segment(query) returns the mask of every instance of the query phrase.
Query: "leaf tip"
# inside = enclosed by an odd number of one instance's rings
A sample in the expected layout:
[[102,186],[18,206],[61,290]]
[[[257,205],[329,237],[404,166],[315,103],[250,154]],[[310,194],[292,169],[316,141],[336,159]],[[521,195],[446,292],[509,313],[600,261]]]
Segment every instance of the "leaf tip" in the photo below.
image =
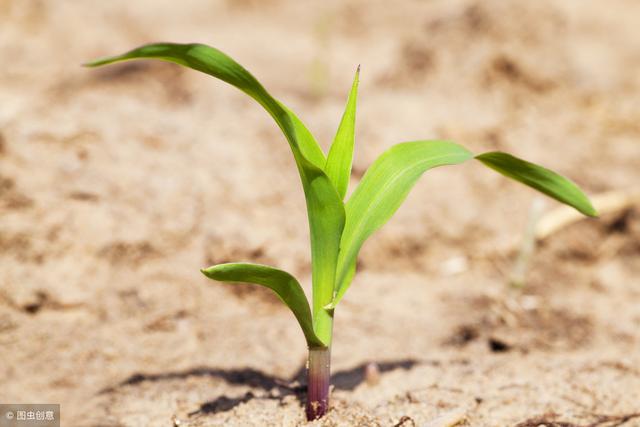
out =
[[588,206],[582,213],[592,218],[599,218],[600,214],[599,213],[591,203],[589,202]]
[[112,62],[113,62],[113,58],[99,58],[84,63],[83,62],[82,67],[93,68],[108,64]]

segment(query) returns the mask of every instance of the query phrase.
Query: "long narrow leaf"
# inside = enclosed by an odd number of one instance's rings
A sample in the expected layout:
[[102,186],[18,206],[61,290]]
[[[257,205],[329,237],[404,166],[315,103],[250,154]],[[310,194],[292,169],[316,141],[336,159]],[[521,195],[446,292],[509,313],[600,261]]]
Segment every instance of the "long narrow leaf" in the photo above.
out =
[[278,296],[291,310],[298,321],[310,348],[324,347],[323,343],[314,333],[310,308],[303,290],[298,281],[290,274],[278,269],[263,265],[244,263],[229,263],[214,266],[201,270],[204,275],[215,280],[232,283],[250,283],[267,287],[274,291]]
[[472,158],[472,154],[460,145],[444,141],[417,141],[398,144],[384,153],[371,165],[346,205],[346,221],[341,241],[337,270],[335,296],[331,304],[324,308],[329,309],[335,308],[349,286],[353,273],[358,252],[366,239],[388,221],[404,200],[420,176],[427,170],[439,166],[461,163]]
[[[259,103],[270,113],[286,135],[292,147],[300,151],[306,159],[319,168],[323,168],[326,160],[322,150],[303,124],[292,112],[270,95],[252,74],[229,56],[217,49],[206,45],[198,44],[154,43],[142,46],[120,55],[102,58],[85,64],[90,67],[95,67],[133,59],[157,59],[176,63],[199,71],[217,78],[241,90],[253,98]],[[305,132],[303,139],[299,137],[298,132]]]
[[489,152],[476,156],[475,158],[490,168],[495,170],[503,175],[520,182],[541,192],[561,202],[573,207],[580,212],[591,217],[597,216],[597,212],[586,195],[582,192],[578,186],[568,179],[546,168],[524,160],[503,152]]
[[347,191],[351,173],[355,136],[356,105],[360,67],[358,67],[341,121],[328,155],[325,170],[326,173],[333,182],[341,197],[344,198]]
[[304,125],[288,108],[271,96],[261,84],[245,69],[230,57],[215,48],[199,44],[184,44],[163,43],[143,46],[121,55],[97,60],[85,65],[98,66],[125,60],[151,58],[177,63],[216,77],[238,88],[253,98],[269,112],[285,135],[292,150],[299,172],[305,194],[310,227],[313,280],[314,327],[323,341],[329,343],[331,335],[331,314],[322,309],[332,298],[334,282],[335,268],[345,216],[342,200],[334,186],[323,170],[326,163],[325,156],[311,134]]

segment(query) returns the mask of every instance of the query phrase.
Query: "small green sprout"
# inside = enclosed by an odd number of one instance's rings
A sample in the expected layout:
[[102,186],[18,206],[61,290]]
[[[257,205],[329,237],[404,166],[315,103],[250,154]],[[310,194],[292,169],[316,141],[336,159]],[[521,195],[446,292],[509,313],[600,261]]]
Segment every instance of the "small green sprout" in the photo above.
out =
[[356,259],[365,240],[386,223],[400,206],[418,179],[425,171],[438,166],[458,164],[474,159],[503,175],[520,182],[576,209],[587,216],[597,215],[590,201],[574,183],[552,171],[503,152],[488,152],[476,156],[460,145],[447,141],[425,140],[400,143],[383,153],[368,169],[348,201],[344,202],[350,180],[354,143],[355,119],[359,72],[355,76],[343,116],[329,152],[326,156],[310,132],[295,114],[275,98],[244,68],[231,58],[215,48],[200,44],[183,44],[162,43],[145,45],[121,55],[97,60],[85,65],[93,67],[129,60],[150,58],[173,62],[205,73],[231,84],[253,98],[273,117],[289,144],[299,172],[306,200],[310,232],[312,267],[312,303],[310,307],[300,284],[292,275],[273,267],[246,263],[229,263],[214,266],[201,270],[208,278],[233,283],[251,283],[271,288],[293,312],[304,334],[309,351],[306,416],[310,420],[320,418],[327,412],[329,403],[330,359],[334,310],[351,284],[356,270]]

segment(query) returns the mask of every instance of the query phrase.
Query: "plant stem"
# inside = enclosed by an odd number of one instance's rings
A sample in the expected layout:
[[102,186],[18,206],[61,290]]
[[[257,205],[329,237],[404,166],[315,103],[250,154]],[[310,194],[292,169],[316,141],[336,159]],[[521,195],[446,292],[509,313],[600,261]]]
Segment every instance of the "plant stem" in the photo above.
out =
[[309,349],[308,368],[308,382],[306,412],[307,420],[311,421],[320,418],[326,414],[329,406],[330,365],[330,347],[324,348],[315,348]]

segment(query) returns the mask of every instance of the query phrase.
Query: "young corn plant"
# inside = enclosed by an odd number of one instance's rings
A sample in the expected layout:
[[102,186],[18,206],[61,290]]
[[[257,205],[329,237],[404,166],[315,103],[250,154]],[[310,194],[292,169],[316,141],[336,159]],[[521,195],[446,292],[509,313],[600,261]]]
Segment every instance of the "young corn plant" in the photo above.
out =
[[291,274],[270,266],[247,263],[226,263],[203,269],[202,273],[211,279],[232,283],[250,283],[270,288],[291,309],[303,332],[308,348],[308,381],[306,415],[309,420],[321,418],[329,408],[330,356],[335,308],[349,287],[356,271],[356,259],[365,240],[386,223],[396,211],[418,179],[425,171],[438,166],[459,164],[474,159],[503,175],[520,182],[576,209],[587,216],[596,216],[596,212],[589,200],[573,182],[550,170],[503,152],[488,152],[475,156],[465,148],[452,142],[436,140],[423,140],[400,143],[387,150],[369,167],[354,192],[345,202],[352,164],[359,69],[356,73],[341,121],[327,156],[300,119],[282,103],[276,99],[244,68],[234,60],[215,48],[200,44],[159,43],[142,46],[121,55],[101,59],[85,64],[92,67],[130,60],[151,58],[176,63],[213,76],[239,89],[257,101],[272,117],[283,133],[293,153],[306,199],[312,260],[312,302],[310,307],[301,285]]

